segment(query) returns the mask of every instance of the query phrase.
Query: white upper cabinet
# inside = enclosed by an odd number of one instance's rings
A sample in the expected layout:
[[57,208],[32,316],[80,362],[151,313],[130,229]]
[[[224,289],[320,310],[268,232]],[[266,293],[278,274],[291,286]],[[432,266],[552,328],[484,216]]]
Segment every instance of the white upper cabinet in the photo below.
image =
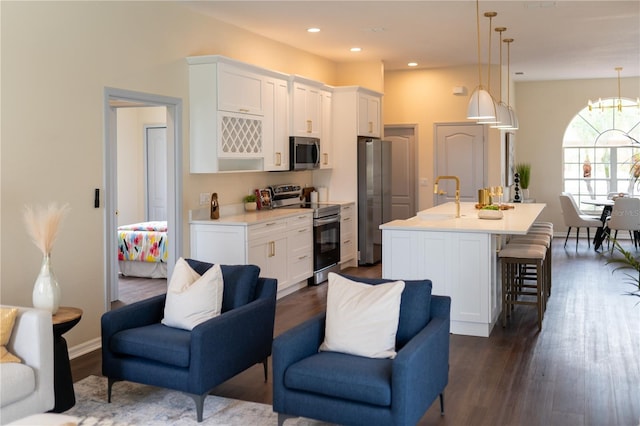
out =
[[333,149],[332,120],[332,90],[321,90],[322,104],[322,137],[320,145],[321,150],[320,169],[328,169],[332,168],[334,154]]
[[358,93],[358,135],[363,136],[380,137],[381,133],[381,124],[380,120],[381,112],[381,99],[379,95],[375,95],[364,93]]
[[247,114],[257,115],[261,116],[264,115],[264,97],[263,76],[226,63],[218,63],[217,74],[218,100],[218,110]]
[[283,140],[283,135],[288,136],[288,76],[216,55],[186,58],[189,64],[190,110],[190,173],[211,173],[245,171],[280,170],[281,165],[288,163],[288,148]]
[[265,99],[264,132],[264,143],[263,147],[264,159],[264,171],[283,171],[289,169],[289,102],[288,83],[285,79],[267,78],[265,81],[264,101]]
[[294,75],[291,79],[291,130],[292,136],[301,136],[321,138],[322,130],[322,96],[321,91],[323,84]]

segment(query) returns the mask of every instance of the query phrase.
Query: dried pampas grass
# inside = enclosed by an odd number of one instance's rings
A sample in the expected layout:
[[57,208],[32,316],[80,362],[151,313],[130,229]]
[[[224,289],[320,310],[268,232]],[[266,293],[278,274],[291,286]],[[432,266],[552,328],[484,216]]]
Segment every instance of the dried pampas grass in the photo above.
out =
[[67,204],[59,207],[56,203],[50,203],[46,208],[40,207],[34,208],[30,206],[25,206],[24,217],[24,221],[28,232],[34,243],[41,251],[45,255],[50,254],[57,236],[60,224],[70,209]]

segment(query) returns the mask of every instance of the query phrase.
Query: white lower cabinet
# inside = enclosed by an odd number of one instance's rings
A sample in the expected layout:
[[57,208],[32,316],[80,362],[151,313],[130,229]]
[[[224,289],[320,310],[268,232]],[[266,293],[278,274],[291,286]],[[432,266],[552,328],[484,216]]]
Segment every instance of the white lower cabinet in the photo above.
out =
[[288,265],[289,281],[292,286],[301,281],[306,280],[312,276],[313,272],[313,248],[312,219],[308,222],[306,216],[303,221],[296,223],[296,221],[291,221],[287,232],[288,248],[288,256],[289,254]]
[[249,239],[248,246],[248,263],[258,265],[261,270],[261,276],[266,277],[278,279],[278,290],[287,285],[288,281],[287,236],[279,233],[271,237],[265,237],[254,240]]
[[200,221],[191,224],[191,258],[212,263],[227,264],[255,264],[261,268],[260,277],[274,278],[278,280],[278,296],[281,297],[306,285],[306,280],[313,275],[313,242],[312,231],[313,221],[311,211],[294,215],[253,224],[231,222],[227,223]]
[[357,238],[355,230],[355,203],[341,205],[341,222],[340,230],[341,252],[341,257],[340,261],[341,269],[351,266],[357,266],[357,246],[356,244]]

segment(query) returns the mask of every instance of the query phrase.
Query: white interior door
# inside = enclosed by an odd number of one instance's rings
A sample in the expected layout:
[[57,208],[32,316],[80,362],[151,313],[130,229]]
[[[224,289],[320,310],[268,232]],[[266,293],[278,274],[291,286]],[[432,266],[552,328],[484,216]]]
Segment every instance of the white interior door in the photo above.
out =
[[415,216],[416,210],[417,191],[415,165],[417,157],[416,152],[416,138],[414,126],[396,126],[390,125],[385,127],[385,135],[384,139],[391,141],[391,216],[390,220],[402,220]]
[[148,221],[165,221],[167,218],[167,157],[166,126],[159,127],[145,126],[145,146],[146,156],[145,160],[146,178],[146,216]]
[[[477,190],[486,187],[486,174],[487,146],[485,134],[485,126],[473,123],[447,123],[443,124],[435,124],[435,158],[434,181],[437,176],[448,175],[458,176],[460,180],[460,201],[467,202],[477,202]],[[451,180],[443,180],[438,185],[439,190],[446,191],[444,195],[434,195],[434,205],[436,205],[455,200],[455,182]]]

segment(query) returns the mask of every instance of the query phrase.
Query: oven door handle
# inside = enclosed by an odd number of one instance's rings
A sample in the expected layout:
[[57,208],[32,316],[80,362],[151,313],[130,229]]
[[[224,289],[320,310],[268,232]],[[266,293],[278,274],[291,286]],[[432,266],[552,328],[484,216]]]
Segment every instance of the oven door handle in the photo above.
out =
[[314,227],[316,226],[320,226],[332,223],[339,222],[340,222],[340,214],[336,216],[327,218],[320,218],[314,219]]

